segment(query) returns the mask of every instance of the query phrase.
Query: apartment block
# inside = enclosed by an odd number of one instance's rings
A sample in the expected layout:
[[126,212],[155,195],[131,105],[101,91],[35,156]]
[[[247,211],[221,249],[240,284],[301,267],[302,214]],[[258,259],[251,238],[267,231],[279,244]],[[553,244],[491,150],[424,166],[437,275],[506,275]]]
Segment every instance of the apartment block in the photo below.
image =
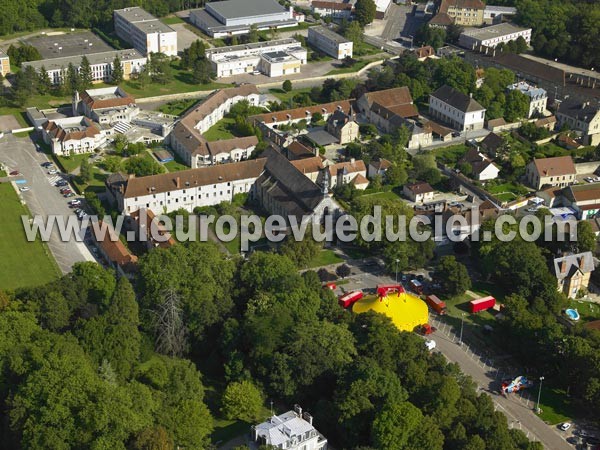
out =
[[334,58],[341,60],[347,57],[352,57],[353,53],[353,42],[326,27],[322,26],[317,26],[308,28],[308,43],[317,49]]
[[113,15],[116,34],[122,39],[133,45],[138,51],[144,55],[151,53],[163,53],[170,56],[177,56],[177,32],[169,26],[163,23],[140,7],[130,7],[114,11]]

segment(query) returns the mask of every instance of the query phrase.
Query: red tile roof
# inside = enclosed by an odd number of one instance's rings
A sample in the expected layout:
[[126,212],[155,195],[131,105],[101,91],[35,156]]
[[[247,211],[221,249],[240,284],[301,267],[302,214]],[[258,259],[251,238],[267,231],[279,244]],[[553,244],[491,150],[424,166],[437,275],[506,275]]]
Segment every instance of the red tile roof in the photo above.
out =
[[263,122],[266,124],[284,122],[291,120],[309,119],[314,113],[329,114],[333,113],[339,108],[345,112],[349,112],[355,100],[341,100],[341,101],[304,107],[273,112],[252,116],[250,119],[257,122]]
[[98,233],[96,233],[96,227],[92,227],[93,232],[96,239],[101,248],[111,262],[115,263],[124,268],[132,264],[136,264],[138,260],[137,256],[131,254],[125,245],[120,241],[118,236],[112,226],[107,223],[102,221],[98,221]]

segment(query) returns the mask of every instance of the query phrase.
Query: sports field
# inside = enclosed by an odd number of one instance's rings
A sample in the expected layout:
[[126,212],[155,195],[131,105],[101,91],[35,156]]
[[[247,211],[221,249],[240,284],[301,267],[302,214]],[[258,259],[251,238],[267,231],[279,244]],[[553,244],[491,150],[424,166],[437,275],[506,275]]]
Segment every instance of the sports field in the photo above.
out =
[[377,312],[384,314],[392,319],[393,322],[399,330],[412,332],[418,326],[428,323],[428,308],[424,301],[413,295],[406,293],[392,293],[380,300],[378,296],[366,296],[353,305],[353,313],[363,313],[371,310]]
[[58,268],[47,248],[40,241],[30,242],[26,240],[20,215],[27,215],[28,211],[20,202],[18,197],[10,183],[0,183],[0,205],[2,205],[2,212],[0,216],[0,290],[10,290],[20,287],[39,285],[50,281],[58,277],[59,273]]

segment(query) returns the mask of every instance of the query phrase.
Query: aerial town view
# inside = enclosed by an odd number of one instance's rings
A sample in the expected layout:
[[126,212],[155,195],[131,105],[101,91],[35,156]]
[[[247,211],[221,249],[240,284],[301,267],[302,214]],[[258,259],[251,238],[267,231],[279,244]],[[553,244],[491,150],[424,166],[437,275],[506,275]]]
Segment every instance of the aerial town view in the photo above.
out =
[[600,1],[594,0],[147,0],[3,0],[0,24],[0,433],[0,449],[185,450],[600,450],[600,268],[600,145]]

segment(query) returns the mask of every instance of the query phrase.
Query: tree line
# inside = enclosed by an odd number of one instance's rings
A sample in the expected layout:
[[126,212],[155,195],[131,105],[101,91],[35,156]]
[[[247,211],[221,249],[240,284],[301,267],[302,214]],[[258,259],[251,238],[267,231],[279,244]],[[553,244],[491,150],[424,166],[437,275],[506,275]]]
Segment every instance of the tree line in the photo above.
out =
[[[264,405],[267,398],[274,399],[279,408],[299,402],[314,415],[317,428],[338,448],[414,449],[540,449],[539,444],[529,442],[523,432],[509,428],[506,417],[495,410],[491,398],[478,392],[473,382],[440,355],[428,353],[421,339],[411,333],[400,332],[387,317],[374,313],[354,315],[340,308],[332,291],[322,288],[318,275],[312,271],[298,274],[302,253],[314,252],[313,243],[285,243],[285,255],[257,251],[246,261],[225,256],[215,244],[194,242],[154,250],[141,258],[133,284],[93,263],[76,264],[72,273],[48,285],[0,294],[0,355],[0,400],[3,418],[0,424],[6,444],[15,449],[32,447],[142,449],[186,447],[192,449],[210,448],[209,438],[214,416],[255,422],[265,419]],[[204,394],[206,384],[217,387],[217,399],[209,400]]]

